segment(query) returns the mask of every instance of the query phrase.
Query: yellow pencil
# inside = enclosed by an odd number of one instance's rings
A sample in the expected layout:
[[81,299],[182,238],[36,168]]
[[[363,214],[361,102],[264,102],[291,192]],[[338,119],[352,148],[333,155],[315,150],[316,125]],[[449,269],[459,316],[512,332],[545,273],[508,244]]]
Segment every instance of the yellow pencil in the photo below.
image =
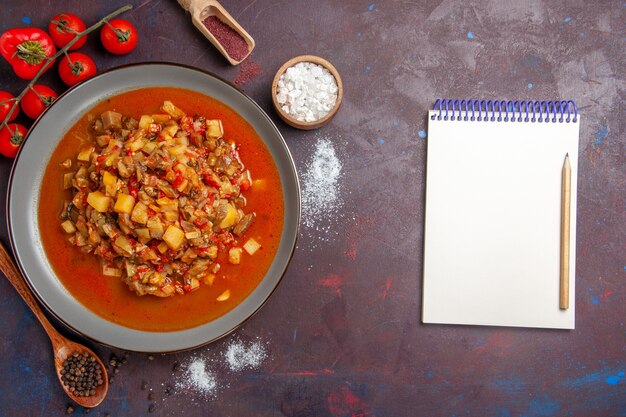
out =
[[569,287],[570,243],[570,220],[571,186],[571,168],[568,154],[566,154],[562,172],[561,230],[560,282],[560,292],[559,307],[564,310],[569,308]]

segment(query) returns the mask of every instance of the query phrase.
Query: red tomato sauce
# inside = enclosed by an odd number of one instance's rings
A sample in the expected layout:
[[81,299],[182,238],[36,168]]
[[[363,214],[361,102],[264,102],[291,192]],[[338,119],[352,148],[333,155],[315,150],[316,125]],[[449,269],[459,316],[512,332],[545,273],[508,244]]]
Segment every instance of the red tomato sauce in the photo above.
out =
[[[131,91],[110,98],[98,104],[85,114],[65,135],[55,150],[47,166],[42,183],[39,206],[39,225],[45,252],[58,278],[69,292],[88,309],[107,320],[130,328],[147,331],[174,331],[192,328],[216,319],[234,308],[254,290],[270,267],[280,242],[284,218],[283,195],[279,174],[269,151],[253,128],[236,112],[217,100],[193,91],[168,87],[156,87]],[[170,100],[188,114],[223,120],[224,138],[234,140],[238,146],[240,158],[252,175],[253,187],[244,193],[248,202],[245,212],[256,212],[256,220],[239,242],[240,246],[251,236],[263,246],[252,257],[244,251],[240,265],[229,265],[226,251],[217,258],[221,266],[213,286],[203,285],[192,293],[165,298],[134,295],[119,278],[102,276],[99,260],[94,254],[85,254],[69,243],[60,225],[59,215],[63,207],[63,201],[71,197],[70,190],[63,190],[63,173],[68,172],[59,164],[69,158],[74,161],[81,146],[95,139],[89,128],[91,121],[108,109],[139,119],[142,114],[160,113],[159,109],[164,100]],[[230,299],[220,302],[215,299],[227,289],[231,291]]]

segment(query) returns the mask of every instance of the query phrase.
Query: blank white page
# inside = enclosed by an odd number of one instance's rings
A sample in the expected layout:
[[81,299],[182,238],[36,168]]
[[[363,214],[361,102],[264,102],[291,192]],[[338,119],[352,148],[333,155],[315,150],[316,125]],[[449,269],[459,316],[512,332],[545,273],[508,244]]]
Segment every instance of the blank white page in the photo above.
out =
[[[423,299],[423,323],[438,323],[558,328],[573,329],[575,324],[575,270],[578,145],[579,122],[559,123],[431,120],[430,116],[440,114],[431,110],[428,123],[427,172],[425,225]],[[571,163],[571,203],[569,309],[559,310],[562,169],[567,152]]]

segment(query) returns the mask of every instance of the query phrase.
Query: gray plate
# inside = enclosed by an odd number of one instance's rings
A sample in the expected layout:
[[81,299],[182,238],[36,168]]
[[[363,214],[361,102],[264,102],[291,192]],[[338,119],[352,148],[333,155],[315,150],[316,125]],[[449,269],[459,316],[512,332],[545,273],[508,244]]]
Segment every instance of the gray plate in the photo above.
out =
[[[8,224],[11,243],[18,265],[38,299],[48,310],[68,326],[80,333],[104,344],[127,350],[150,352],[164,352],[188,349],[211,342],[229,333],[250,317],[264,304],[280,282],[295,249],[300,217],[300,191],[294,162],[283,138],[273,122],[253,100],[235,87],[213,75],[194,68],[164,63],[146,63],[123,67],[102,73],[73,88],[60,97],[34,125],[15,162],[10,180],[7,201]],[[126,91],[151,86],[169,86],[190,89],[213,97],[231,107],[252,125],[269,149],[279,171],[283,189],[285,214],[281,240],[276,256],[268,272],[255,290],[239,305],[225,315],[209,323],[189,330],[174,332],[147,332],[130,329],[105,320],[88,310],[67,291],[52,270],[42,247],[37,217],[41,180],[49,158],[66,131],[86,112],[103,99]]]

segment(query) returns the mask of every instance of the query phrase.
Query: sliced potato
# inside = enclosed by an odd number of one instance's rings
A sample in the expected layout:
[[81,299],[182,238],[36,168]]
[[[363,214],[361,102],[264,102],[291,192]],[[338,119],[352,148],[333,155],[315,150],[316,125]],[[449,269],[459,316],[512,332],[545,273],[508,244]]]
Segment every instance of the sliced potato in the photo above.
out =
[[[178,210],[178,202],[177,200],[173,200],[166,197],[163,197],[156,200],[156,201],[159,206],[166,207],[175,207],[174,210]],[[162,209],[162,210],[167,211],[167,210]]]
[[216,275],[214,274],[206,274],[203,279],[203,282],[207,285],[213,285],[214,281],[215,281]]
[[170,284],[163,285],[160,289],[166,297],[174,294],[175,290],[174,286]]
[[105,191],[108,196],[114,197],[117,193],[117,184],[118,178],[114,175],[107,171],[105,171],[102,178],[102,181],[105,186]]
[[[148,249],[148,250],[141,254],[141,260],[145,262],[148,261],[157,260],[158,258],[158,256],[156,252],[152,249]],[[146,240],[149,241],[149,240],[150,239]]]
[[206,120],[206,125],[207,129],[205,134],[207,138],[211,138],[218,139],[222,137],[223,135],[223,129],[221,120],[215,119],[211,120]]
[[243,249],[238,247],[234,247],[229,250],[228,257],[229,263],[236,265],[240,264],[241,260],[241,256],[243,251]]
[[144,241],[147,241],[151,239],[150,232],[151,231],[147,228],[137,228],[139,229],[135,229],[134,231],[138,238]]
[[104,164],[105,166],[110,167],[116,165],[119,159],[120,152],[119,151],[115,151],[106,157]]
[[117,177],[109,172],[107,171],[105,171],[103,175],[102,180],[105,186],[108,186],[115,185],[117,181]]
[[122,252],[123,256],[125,256],[130,257],[133,253],[134,251],[132,246],[128,238],[127,238],[123,235],[120,234],[115,240],[114,242],[114,246],[117,246]]
[[179,184],[176,188],[179,192],[183,192],[189,184],[189,182],[187,179],[183,179],[183,180],[180,185]]
[[90,145],[83,148],[82,148],[77,157],[77,160],[85,162],[89,162],[90,160],[91,155],[94,151],[94,146]]
[[165,276],[157,272],[155,272],[149,279],[149,283],[155,285],[161,285],[165,280]]
[[104,263],[102,266],[102,274],[106,276],[109,276],[120,277],[122,273],[121,269],[120,269],[113,265],[112,264]]
[[149,218],[147,223],[146,226],[148,227],[150,234],[151,237],[157,239],[161,239],[163,235],[164,231],[164,229],[163,225],[160,220],[157,216],[154,216]]
[[176,156],[184,154],[188,148],[187,145],[179,145],[175,146],[169,147],[168,152],[172,155]]
[[227,211],[225,216],[220,223],[219,226],[222,229],[228,228],[234,226],[239,220],[239,215],[237,210],[232,204],[226,204]]
[[185,240],[185,235],[183,231],[179,228],[170,224],[165,232],[163,236],[163,241],[167,244],[170,249],[174,250],[178,250],[183,244]]
[[178,124],[174,121],[169,121],[164,129],[162,133],[168,132],[167,133],[170,137],[174,137],[178,131],[180,129],[179,128]]
[[261,247],[261,246],[255,239],[251,238],[243,245],[243,249],[250,255],[252,255],[258,251]]
[[132,211],[131,218],[132,221],[145,225],[148,221],[148,208],[145,204],[141,202],[137,202]]
[[171,116],[175,119],[179,119],[185,116],[185,113],[171,102],[166,100],[163,104],[161,108],[163,111]]
[[198,230],[193,230],[195,231],[187,232],[185,234],[186,239],[195,239],[200,237],[201,236],[201,232]]
[[102,212],[107,212],[111,204],[112,200],[111,198],[98,191],[89,193],[87,199],[87,203],[99,212],[104,213]]
[[63,229],[67,234],[71,234],[76,232],[76,228],[73,223],[69,220],[67,220],[60,224]]
[[143,148],[147,141],[146,139],[142,138],[138,139],[136,139],[126,144],[126,148],[130,150],[131,152],[135,152]]
[[75,175],[74,173],[65,173],[63,177],[63,186],[65,190],[72,188],[73,184],[72,181]]
[[165,123],[171,120],[171,116],[168,114],[152,114],[151,116],[153,121],[157,123]]
[[117,195],[117,200],[114,207],[114,212],[121,213],[130,214],[133,210],[135,204],[135,200],[133,196],[126,194],[121,193]]
[[209,258],[212,259],[216,259],[217,257],[218,251],[218,247],[216,246],[210,246],[207,251],[206,253]]
[[164,211],[163,213],[164,219],[170,222],[176,221],[178,218],[178,212],[176,211]]
[[188,291],[193,291],[198,289],[200,285],[200,284],[199,280],[195,278],[191,278],[190,281],[190,290]]
[[106,147],[111,140],[113,140],[112,136],[107,134],[108,135],[100,135],[96,137],[96,143],[101,147]]
[[148,154],[150,154],[156,149],[157,145],[155,142],[152,142],[148,141],[143,145],[142,150]]
[[158,251],[163,254],[163,253],[167,252],[168,248],[169,248],[168,246],[164,241],[157,246]]
[[189,144],[189,140],[187,136],[181,136],[175,138],[175,144],[177,145],[181,145],[188,146]]
[[139,122],[139,129],[147,130],[149,127],[153,122],[153,120],[151,116],[147,115],[142,115]]

